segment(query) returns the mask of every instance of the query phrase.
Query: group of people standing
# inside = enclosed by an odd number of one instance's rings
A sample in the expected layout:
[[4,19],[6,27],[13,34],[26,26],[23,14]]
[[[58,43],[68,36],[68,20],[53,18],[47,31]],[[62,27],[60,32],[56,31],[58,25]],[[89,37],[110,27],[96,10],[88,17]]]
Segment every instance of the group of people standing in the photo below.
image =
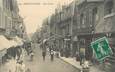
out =
[[[51,62],[52,61],[54,60],[54,51],[52,50],[50,51],[49,52]],[[47,51],[42,50],[43,61],[45,61],[45,59],[47,52],[46,54]]]
[[[47,52],[49,52],[51,62],[52,61],[54,60],[54,51],[52,47],[47,44],[47,42],[44,43],[40,46],[42,50],[42,53],[43,61],[45,61],[45,59]],[[49,51],[47,51],[47,50],[48,50]]]
[[15,47],[16,48],[13,47],[8,49],[6,53],[2,58],[2,63],[3,67],[2,65],[3,68],[2,68],[4,72],[25,72],[25,65],[23,61],[24,56],[23,58],[24,54],[25,51],[24,48],[23,48],[19,46]]
[[28,45],[24,44],[23,46],[12,47],[8,49],[7,49],[6,53],[2,58],[2,68],[4,72],[31,72],[29,68],[27,69],[24,63],[25,56],[28,55],[32,61],[33,57],[34,53],[33,55],[33,49],[32,51],[31,46],[29,43]]

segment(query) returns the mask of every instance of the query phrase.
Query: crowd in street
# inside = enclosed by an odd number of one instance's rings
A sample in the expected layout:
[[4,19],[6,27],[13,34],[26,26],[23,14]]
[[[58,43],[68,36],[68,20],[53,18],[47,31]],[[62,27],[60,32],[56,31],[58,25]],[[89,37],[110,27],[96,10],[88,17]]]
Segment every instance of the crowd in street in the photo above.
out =
[[29,45],[24,44],[26,45],[14,47],[7,49],[7,50],[6,54],[2,57],[2,68],[1,66],[2,71],[7,72],[30,72],[30,68],[29,70],[24,63],[24,59],[26,55],[30,56],[30,60],[32,61],[33,59],[33,55],[34,55],[33,51],[31,47],[31,43],[27,44]]
[[[42,51],[43,61],[45,61],[45,56],[46,56],[46,54],[49,54],[50,60],[53,61],[54,60],[54,56],[56,56],[58,58],[59,57],[59,50],[56,50],[57,49],[54,44],[49,44],[48,41],[46,41],[40,44],[40,47]],[[48,53],[47,53],[48,52]]]
[[51,61],[55,60],[54,59],[54,52],[53,48],[49,47],[47,43],[48,42],[44,42],[44,43],[40,45],[40,47],[42,50],[43,61],[45,61],[45,57],[47,53],[46,53],[48,50],[50,57]]

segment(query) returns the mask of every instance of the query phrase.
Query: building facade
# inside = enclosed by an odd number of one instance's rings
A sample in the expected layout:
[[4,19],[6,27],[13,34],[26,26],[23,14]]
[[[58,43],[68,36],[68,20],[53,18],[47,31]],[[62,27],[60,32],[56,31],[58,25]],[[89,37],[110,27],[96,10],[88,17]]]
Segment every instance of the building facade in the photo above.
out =
[[115,65],[115,42],[114,44],[115,40],[115,24],[114,26],[115,22],[115,1],[113,0],[105,0],[104,2],[104,6],[103,10],[104,8],[103,17],[100,19],[99,24],[98,22],[95,28],[95,33],[96,37],[94,38],[100,38],[104,36],[106,36],[109,42],[109,44],[113,52],[113,54],[109,57],[107,58],[109,63],[111,64],[108,66],[109,67],[104,69],[108,72],[110,72],[114,71]]
[[[19,14],[19,10],[17,2],[17,0],[0,0],[0,34],[5,35],[7,37],[11,37],[18,36],[22,38],[23,38],[22,34],[23,32],[23,36],[26,32],[26,30],[23,22],[23,18],[21,18]],[[23,27],[20,27],[21,26]]]
[[93,38],[93,35],[95,31],[95,27],[96,25],[102,17],[103,14],[100,13],[103,13],[104,9],[103,11],[104,4],[103,0],[85,0],[81,2],[79,4],[79,1],[77,5],[76,3],[76,9],[75,14],[77,14],[75,20],[76,18],[77,22],[73,22],[77,25],[75,26],[76,28],[76,32],[75,30],[76,34],[77,39],[78,37],[77,48],[78,52],[81,53],[83,48],[85,56],[85,57],[88,61],[89,60],[92,58],[93,52],[90,46],[91,43]]
[[90,46],[91,42],[95,40],[104,36],[106,36],[108,38],[110,45],[114,52],[114,22],[114,13],[115,9],[114,0],[76,0],[74,1],[68,5],[65,5],[61,7],[56,9],[55,13],[50,17],[50,21],[49,25],[50,27],[49,32],[50,30],[50,36],[54,36],[54,39],[58,45],[57,49],[58,48],[60,48],[61,51],[63,51],[63,53],[70,53],[68,54],[64,54],[70,56],[75,56],[76,52],[78,52],[80,53],[82,49],[83,49],[85,53],[85,57],[87,60],[91,60],[94,55],[92,50]]
[[[6,7],[6,0],[1,0],[0,3],[0,23],[1,21],[0,25],[1,29],[1,33],[4,35],[7,33],[5,32],[9,30],[5,30],[8,28],[9,24],[11,24],[12,19],[11,16],[10,6],[7,5]],[[3,32],[4,32],[4,33],[3,34]]]

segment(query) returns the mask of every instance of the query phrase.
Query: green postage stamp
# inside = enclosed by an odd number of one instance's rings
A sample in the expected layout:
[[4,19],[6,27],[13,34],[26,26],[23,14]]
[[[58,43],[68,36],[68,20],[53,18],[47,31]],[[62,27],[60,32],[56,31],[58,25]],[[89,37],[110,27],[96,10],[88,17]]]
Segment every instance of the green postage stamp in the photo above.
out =
[[97,59],[100,61],[109,56],[112,54],[112,51],[109,45],[108,41],[106,37],[102,37],[104,38],[101,38],[91,43],[91,46],[94,51],[95,54]]

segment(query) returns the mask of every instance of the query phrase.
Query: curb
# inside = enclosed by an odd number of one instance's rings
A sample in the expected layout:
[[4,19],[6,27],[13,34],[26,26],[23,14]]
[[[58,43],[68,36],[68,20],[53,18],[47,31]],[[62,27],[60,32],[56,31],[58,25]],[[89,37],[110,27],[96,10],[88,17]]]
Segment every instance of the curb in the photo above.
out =
[[71,64],[60,57],[58,58],[64,61],[64,62],[69,64],[73,67],[81,71],[81,69]]
[[[65,60],[60,57],[59,56],[60,59],[64,61],[64,62],[69,64],[73,67],[81,71],[82,69],[77,67]],[[101,71],[101,70],[98,72],[104,72],[106,71]],[[94,72],[95,72],[95,71],[94,70]]]

